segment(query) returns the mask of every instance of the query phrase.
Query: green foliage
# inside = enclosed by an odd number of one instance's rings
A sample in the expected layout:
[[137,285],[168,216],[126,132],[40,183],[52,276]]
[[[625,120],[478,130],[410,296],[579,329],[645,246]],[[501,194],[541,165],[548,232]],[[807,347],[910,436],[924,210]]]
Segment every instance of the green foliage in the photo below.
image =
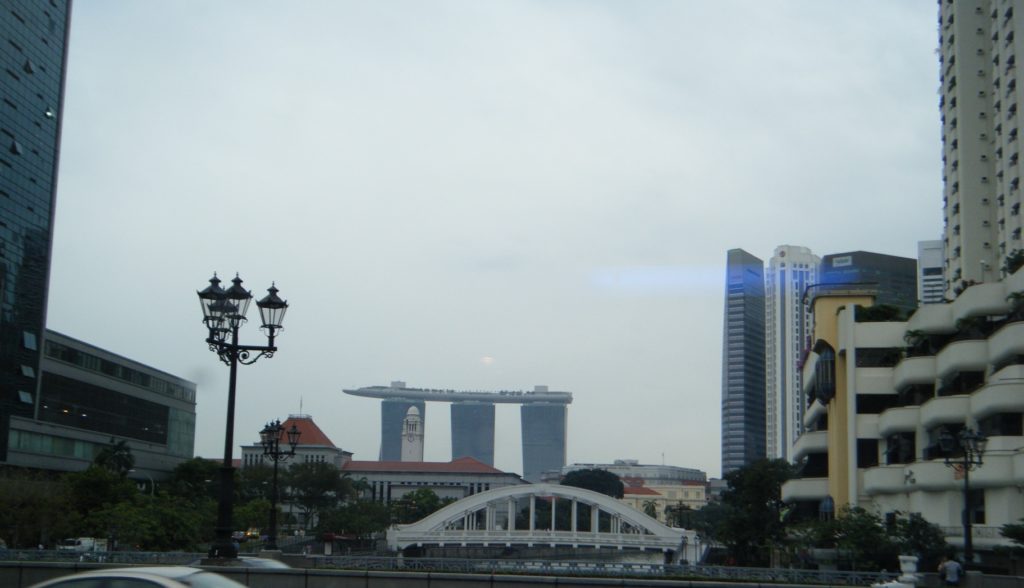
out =
[[[261,499],[271,500],[273,477],[273,466],[264,465],[258,466],[248,466],[239,470],[238,484],[236,486],[240,500],[247,501]],[[278,478],[279,490],[279,497],[283,495],[283,487],[285,479],[285,469],[279,465]]]
[[714,517],[701,524],[705,526],[702,535],[719,541],[727,546],[732,556],[739,565],[768,565],[771,548],[782,543],[785,533],[783,518],[785,506],[781,499],[781,485],[794,476],[794,467],[783,459],[768,460],[762,459],[729,473],[724,477],[729,486],[723,494],[721,504],[708,514]]
[[652,500],[644,501],[643,508],[643,512],[648,516],[653,518],[657,518],[657,506],[656,502]]
[[392,502],[392,512],[397,523],[406,524],[420,520],[452,502],[452,500],[442,500],[431,490],[427,488],[420,488],[404,495],[399,499]]
[[918,513],[912,513],[907,516],[897,518],[892,532],[900,553],[917,555],[920,560],[919,569],[933,569],[937,566],[940,559],[948,549],[944,534],[939,526],[927,521]]
[[1014,249],[1008,254],[1002,267],[1004,274],[1013,274],[1024,265],[1024,250]]
[[112,472],[122,477],[126,477],[128,472],[134,467],[135,460],[128,445],[126,440],[117,441],[111,436],[109,444],[99,451],[94,459],[93,464]]
[[39,544],[50,546],[71,534],[77,516],[69,513],[69,496],[63,484],[43,473],[4,467],[0,472],[0,536],[10,548],[34,548]]
[[999,533],[1004,537],[1010,539],[1016,546],[1024,547],[1024,524],[1018,523],[1007,523],[1002,526]]
[[[232,518],[235,528],[240,530],[254,528],[269,528],[269,522],[271,502],[268,499],[258,498],[235,505]],[[278,520],[281,520],[280,505],[278,505]]]
[[353,537],[357,539],[367,539],[375,533],[386,531],[391,522],[391,509],[388,505],[374,501],[356,501],[322,512],[317,529],[318,534],[333,533]]
[[618,499],[623,497],[624,491],[624,485],[618,476],[605,470],[597,469],[582,469],[573,471],[565,475],[561,481],[562,485],[587,489],[604,494]]
[[150,551],[186,550],[194,551],[198,549],[199,544],[211,538],[214,513],[214,504],[210,504],[208,509],[197,509],[196,505],[182,498],[162,493],[154,497],[139,495],[130,500],[108,505],[90,514],[85,520],[80,535],[106,537],[117,541],[120,548]]
[[197,457],[180,463],[173,471],[170,479],[165,483],[160,484],[171,494],[191,501],[198,502],[205,498],[216,500],[219,486],[219,473],[220,465],[213,461]]
[[83,471],[67,474],[63,477],[70,496],[70,510],[84,518],[93,512],[108,506],[131,500],[139,492],[134,484],[125,477],[109,469],[93,465]]
[[278,471],[283,480],[279,481],[287,488],[289,498],[303,510],[307,524],[323,511],[336,506],[353,495],[351,480],[346,476],[342,476],[338,468],[329,463],[303,463],[293,465],[285,471]]

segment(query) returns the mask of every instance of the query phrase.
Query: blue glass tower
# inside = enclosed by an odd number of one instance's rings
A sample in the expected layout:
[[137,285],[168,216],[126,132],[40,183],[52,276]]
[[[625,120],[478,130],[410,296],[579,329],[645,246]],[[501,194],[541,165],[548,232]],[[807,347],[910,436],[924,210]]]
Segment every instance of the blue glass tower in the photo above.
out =
[[0,463],[7,460],[11,416],[32,417],[38,400],[52,239],[69,25],[70,0],[5,0],[0,15],[0,33],[4,40],[0,55],[2,100],[0,104]]

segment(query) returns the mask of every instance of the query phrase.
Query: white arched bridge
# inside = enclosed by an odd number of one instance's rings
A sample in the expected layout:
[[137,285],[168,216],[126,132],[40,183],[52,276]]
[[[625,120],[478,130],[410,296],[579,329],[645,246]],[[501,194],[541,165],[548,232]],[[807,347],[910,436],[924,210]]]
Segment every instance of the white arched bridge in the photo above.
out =
[[400,550],[411,546],[464,547],[570,547],[628,549],[669,553],[674,561],[681,555],[688,561],[694,561],[698,548],[693,531],[668,527],[653,518],[606,495],[585,489],[554,484],[529,484],[503,487],[475,494],[448,505],[415,523],[395,526],[387,533],[390,548]]

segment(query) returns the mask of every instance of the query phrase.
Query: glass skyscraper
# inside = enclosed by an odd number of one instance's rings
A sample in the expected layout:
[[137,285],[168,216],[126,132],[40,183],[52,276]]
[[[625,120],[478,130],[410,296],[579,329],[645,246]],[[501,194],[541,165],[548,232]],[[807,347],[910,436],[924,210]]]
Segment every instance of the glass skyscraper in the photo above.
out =
[[[401,461],[402,451],[403,423],[410,407],[418,408],[422,428],[425,433],[425,402],[421,400],[413,400],[400,398],[382,400],[381,407],[381,436],[380,461]],[[404,382],[400,387],[404,387]]]
[[723,346],[722,404],[722,474],[728,473],[766,455],[765,324],[764,268],[762,260],[741,249],[727,251],[727,262]]
[[918,307],[917,282],[917,260],[911,258],[861,251],[854,251],[827,255],[823,257],[819,274],[819,283],[829,285],[850,285],[859,284],[868,287],[877,287],[878,293],[875,299],[875,305],[891,305],[907,313]]
[[452,460],[458,459],[462,457],[471,457],[490,466],[494,465],[495,404],[488,402],[453,402],[451,406],[451,434]]
[[32,418],[39,392],[60,138],[70,10],[70,0],[5,0],[0,15],[2,77],[0,111],[0,461],[6,461],[11,416]]
[[523,478],[530,482],[540,482],[542,472],[554,470],[560,471],[566,463],[567,405],[563,403],[532,403],[521,405],[521,415]]

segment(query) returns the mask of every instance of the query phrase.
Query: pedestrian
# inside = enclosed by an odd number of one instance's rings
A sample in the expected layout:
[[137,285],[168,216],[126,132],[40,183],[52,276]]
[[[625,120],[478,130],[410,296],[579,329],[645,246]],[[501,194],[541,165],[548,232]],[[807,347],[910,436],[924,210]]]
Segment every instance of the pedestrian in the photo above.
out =
[[946,586],[958,586],[963,573],[962,565],[954,558],[943,559],[938,568],[940,578]]

